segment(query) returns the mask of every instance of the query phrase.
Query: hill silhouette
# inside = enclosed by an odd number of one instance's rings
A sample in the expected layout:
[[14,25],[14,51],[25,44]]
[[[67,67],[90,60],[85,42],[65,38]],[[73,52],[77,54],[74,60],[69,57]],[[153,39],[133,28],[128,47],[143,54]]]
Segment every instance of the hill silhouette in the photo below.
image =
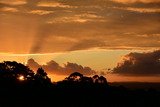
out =
[[20,63],[8,61],[0,63],[0,106],[3,107],[15,106],[37,107],[55,107],[53,106],[60,107],[142,107],[160,107],[160,90],[151,89],[145,90],[147,89],[129,89],[122,86],[113,86],[109,85],[106,78],[102,76],[95,75],[91,77],[85,76],[79,72],[75,72],[71,74],[63,80],[55,83],[52,83],[46,72],[41,67],[35,72],[28,67]]

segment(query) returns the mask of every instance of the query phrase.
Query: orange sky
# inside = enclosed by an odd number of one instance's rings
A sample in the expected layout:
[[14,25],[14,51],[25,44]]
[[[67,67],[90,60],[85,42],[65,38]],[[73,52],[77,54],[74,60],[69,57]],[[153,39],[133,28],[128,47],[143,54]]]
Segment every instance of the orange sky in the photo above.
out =
[[[138,76],[140,77],[132,76],[126,76],[128,77],[120,75],[109,74],[105,76],[107,78],[108,82],[160,82],[160,80],[159,76],[142,76],[144,77]],[[64,75],[49,75],[49,76],[53,82],[60,81],[66,78],[68,76]]]
[[[0,0],[0,47],[0,61],[9,60],[15,60],[19,62],[25,63],[28,59],[32,58],[40,64],[45,64],[51,60],[53,60],[63,66],[63,63],[71,62],[76,63],[83,66],[88,66],[97,71],[102,71],[107,69],[116,67],[117,63],[121,61],[123,56],[131,52],[148,52],[148,51],[160,49],[160,0],[83,0],[37,0]],[[108,77],[109,81],[124,81],[128,80],[145,81],[159,81],[159,79],[155,77],[150,77],[146,79],[145,77],[141,78],[124,77],[120,76],[113,76],[109,75]]]

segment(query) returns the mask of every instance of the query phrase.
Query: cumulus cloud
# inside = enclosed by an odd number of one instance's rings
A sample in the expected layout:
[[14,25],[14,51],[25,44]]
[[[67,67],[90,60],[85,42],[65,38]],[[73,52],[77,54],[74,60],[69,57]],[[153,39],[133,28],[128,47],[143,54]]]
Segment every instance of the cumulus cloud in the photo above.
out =
[[40,67],[42,67],[46,72],[50,74],[63,75],[68,75],[74,72],[79,72],[85,75],[90,75],[95,74],[95,71],[93,70],[89,67],[84,67],[81,65],[75,64],[77,63],[72,63],[68,62],[65,64],[63,65],[65,66],[61,66],[56,62],[52,60],[48,62],[44,65],[40,65],[33,59],[29,59],[27,63],[27,67],[28,66],[35,71]]
[[160,74],[160,50],[158,50],[156,51],[144,53],[138,53],[136,52],[127,54],[124,58],[123,61],[124,62],[118,63],[117,68],[116,66],[113,70],[113,73],[116,73],[126,75],[155,75]]
[[38,64],[35,60],[31,58],[31,60],[30,58],[27,62],[27,66],[31,67],[34,71],[41,67],[42,66]]

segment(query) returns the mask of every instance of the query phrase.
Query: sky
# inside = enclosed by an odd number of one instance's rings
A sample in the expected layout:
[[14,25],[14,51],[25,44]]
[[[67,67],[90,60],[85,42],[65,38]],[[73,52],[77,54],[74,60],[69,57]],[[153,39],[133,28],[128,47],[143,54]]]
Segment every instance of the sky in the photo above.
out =
[[[156,68],[159,66],[160,53],[154,51],[160,49],[160,0],[0,0],[0,61],[9,60],[14,60],[25,64],[36,65],[36,67],[43,66],[47,70],[50,75],[54,74],[59,76],[63,73],[58,73],[65,70],[69,73],[75,70],[81,71],[85,70],[92,73],[95,72],[102,74],[109,69],[114,69],[114,74],[106,74],[110,81],[124,81],[128,80],[135,81],[160,81],[157,76],[160,74],[160,69]],[[156,65],[149,68],[149,71],[143,68],[149,63],[155,64]],[[155,53],[159,53],[157,57]],[[53,67],[49,66],[56,66],[59,68]],[[150,70],[154,68],[155,71]],[[128,67],[132,65],[132,68]]]

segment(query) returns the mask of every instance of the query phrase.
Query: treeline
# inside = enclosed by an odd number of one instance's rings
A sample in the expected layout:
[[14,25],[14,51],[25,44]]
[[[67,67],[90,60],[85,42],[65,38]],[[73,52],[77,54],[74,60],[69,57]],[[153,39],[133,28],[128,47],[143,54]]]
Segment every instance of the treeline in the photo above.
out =
[[105,77],[101,76],[95,75],[92,77],[88,77],[83,75],[83,74],[76,72],[75,72],[71,74],[62,81],[58,82],[55,84],[52,83],[50,78],[49,78],[47,74],[43,69],[44,68],[39,68],[36,72],[32,71],[29,67],[24,65],[20,63],[18,63],[14,61],[13,62],[9,61],[5,61],[1,63],[0,64],[0,82],[1,86],[6,86],[23,85],[32,85],[36,87],[38,86],[45,87],[49,87],[57,84],[68,83],[75,84],[73,83],[79,84],[77,83],[86,84],[102,84],[107,85],[107,81]]

